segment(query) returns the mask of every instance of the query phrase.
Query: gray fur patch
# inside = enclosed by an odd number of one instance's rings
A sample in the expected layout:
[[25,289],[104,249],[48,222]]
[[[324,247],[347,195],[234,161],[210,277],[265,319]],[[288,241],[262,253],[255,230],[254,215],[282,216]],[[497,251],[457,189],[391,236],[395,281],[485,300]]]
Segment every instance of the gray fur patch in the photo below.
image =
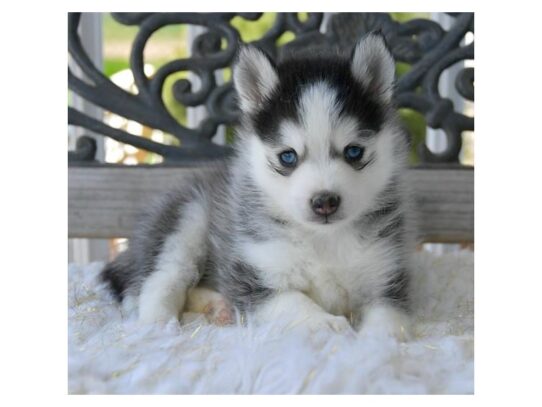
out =
[[409,271],[405,268],[399,268],[396,270],[392,271],[390,279],[384,292],[383,297],[406,311],[410,311],[409,292]]

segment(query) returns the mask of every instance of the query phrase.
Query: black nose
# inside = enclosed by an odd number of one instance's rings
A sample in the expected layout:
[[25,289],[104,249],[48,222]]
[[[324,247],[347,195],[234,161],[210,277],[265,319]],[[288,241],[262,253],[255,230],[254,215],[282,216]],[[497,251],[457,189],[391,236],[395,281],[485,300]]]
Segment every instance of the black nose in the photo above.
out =
[[310,201],[312,210],[318,215],[323,216],[328,216],[336,212],[340,204],[340,197],[336,194],[329,192],[322,192],[315,195]]

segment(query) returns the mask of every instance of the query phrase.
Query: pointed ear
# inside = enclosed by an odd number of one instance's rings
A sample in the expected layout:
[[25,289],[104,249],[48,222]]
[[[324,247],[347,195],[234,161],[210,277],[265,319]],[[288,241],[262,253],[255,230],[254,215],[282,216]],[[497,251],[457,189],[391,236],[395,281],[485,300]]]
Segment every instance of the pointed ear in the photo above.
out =
[[273,63],[265,53],[258,49],[252,46],[242,46],[239,51],[237,61],[233,69],[233,79],[235,88],[239,95],[241,110],[245,113],[253,113],[267,97],[268,99],[279,82],[277,71]]
[[363,37],[354,48],[351,59],[351,71],[354,77],[372,93],[380,95],[382,101],[386,103],[390,102],[393,94],[393,86],[395,71],[395,63],[383,36],[380,32],[371,32]]

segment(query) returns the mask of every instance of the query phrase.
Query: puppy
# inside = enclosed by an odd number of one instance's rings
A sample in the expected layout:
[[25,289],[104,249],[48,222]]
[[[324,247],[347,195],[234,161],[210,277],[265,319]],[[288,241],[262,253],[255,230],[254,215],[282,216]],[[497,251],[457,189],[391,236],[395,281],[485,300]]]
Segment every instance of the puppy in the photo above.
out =
[[351,322],[364,333],[381,333],[403,339],[408,332],[410,254],[414,247],[414,230],[407,189],[403,185],[409,145],[392,101],[395,64],[381,34],[371,33],[360,40],[349,58],[337,56],[318,56],[290,58],[276,65],[261,51],[251,46],[243,46],[234,67],[234,81],[242,114],[233,155],[180,185],[147,214],[136,230],[127,250],[106,266],[102,274],[119,300],[137,304],[140,319],[146,323],[176,319],[183,310],[209,311],[222,322],[231,322],[233,308],[257,322],[282,320],[290,324],[304,324],[310,329],[349,329]]

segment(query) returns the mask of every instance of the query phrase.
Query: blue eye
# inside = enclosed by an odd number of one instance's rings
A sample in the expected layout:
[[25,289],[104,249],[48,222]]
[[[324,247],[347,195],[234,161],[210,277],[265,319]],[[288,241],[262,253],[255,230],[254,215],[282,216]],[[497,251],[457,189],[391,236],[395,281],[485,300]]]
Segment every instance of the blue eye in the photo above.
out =
[[279,154],[279,159],[282,165],[286,167],[293,167],[296,165],[297,161],[297,155],[295,151],[293,150],[287,150]]
[[344,156],[347,161],[357,161],[361,159],[363,155],[364,150],[362,147],[355,145],[350,145],[352,146],[347,146],[344,150]]

